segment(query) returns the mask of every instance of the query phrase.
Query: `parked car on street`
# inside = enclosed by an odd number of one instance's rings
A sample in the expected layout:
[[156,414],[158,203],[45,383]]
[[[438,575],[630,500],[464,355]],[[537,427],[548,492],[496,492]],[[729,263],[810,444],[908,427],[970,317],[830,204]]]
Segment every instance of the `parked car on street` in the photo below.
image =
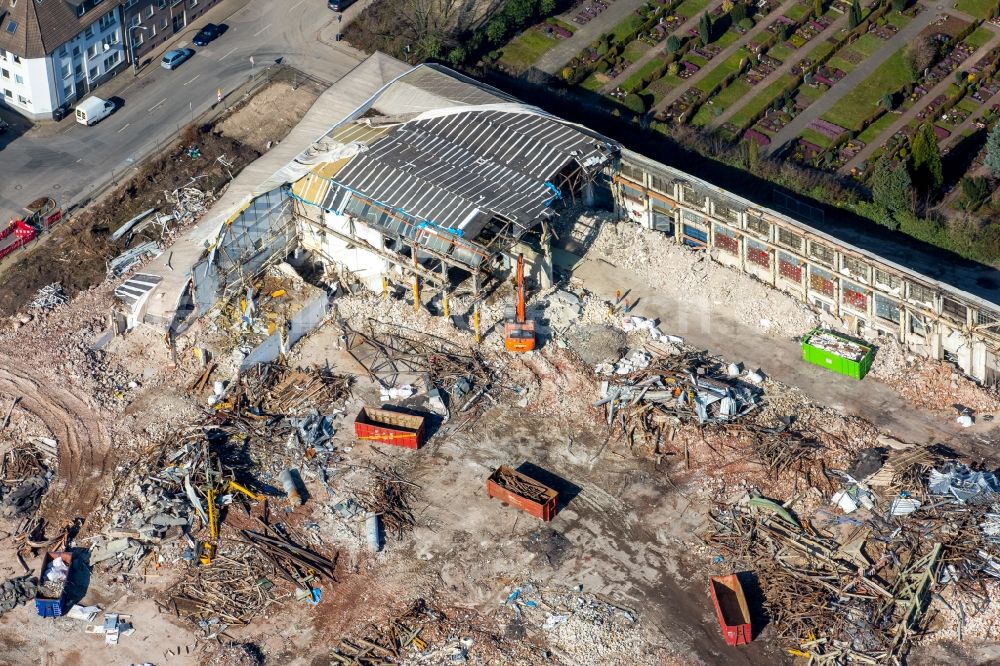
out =
[[161,66],[166,69],[170,70],[174,69],[191,57],[194,53],[194,49],[174,49],[166,52],[161,61]]
[[354,3],[354,0],[328,0],[328,8],[336,12],[342,12]]
[[220,36],[224,32],[224,28],[218,24],[208,23],[196,34],[192,41],[196,46],[203,47]]
[[105,100],[97,96],[93,96],[84,100],[78,104],[75,110],[75,116],[78,123],[89,126],[94,124],[105,118],[115,111],[116,107],[113,101]]

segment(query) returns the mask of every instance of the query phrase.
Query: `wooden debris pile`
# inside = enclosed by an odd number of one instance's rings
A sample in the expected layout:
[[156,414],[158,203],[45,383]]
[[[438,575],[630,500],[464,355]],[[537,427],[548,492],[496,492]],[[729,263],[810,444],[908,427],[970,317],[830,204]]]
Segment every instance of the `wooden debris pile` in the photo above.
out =
[[808,656],[813,664],[902,664],[913,641],[925,634],[944,586],[954,586],[970,614],[989,603],[985,580],[1000,577],[1000,496],[996,479],[989,473],[975,472],[955,462],[946,463],[930,449],[920,448],[892,455],[886,463],[860,479],[838,470],[823,471],[829,488],[843,487],[832,496],[834,508],[819,508],[806,517],[796,516],[788,507],[757,496],[714,511],[715,530],[706,541],[732,565],[743,566],[755,573],[771,627],[795,655]]
[[177,617],[195,623],[201,631],[203,638],[212,639],[223,636],[229,627],[245,626],[282,598],[276,592],[272,581],[266,577],[268,563],[265,556],[259,549],[245,545],[239,545],[227,549],[216,556],[211,566],[194,569],[188,577],[177,585],[165,603],[156,602],[160,612],[172,613]]
[[401,539],[416,523],[411,506],[414,488],[420,488],[393,470],[371,464],[367,466],[370,473],[370,484],[366,492],[359,493],[358,500],[370,514],[379,514],[386,533]]

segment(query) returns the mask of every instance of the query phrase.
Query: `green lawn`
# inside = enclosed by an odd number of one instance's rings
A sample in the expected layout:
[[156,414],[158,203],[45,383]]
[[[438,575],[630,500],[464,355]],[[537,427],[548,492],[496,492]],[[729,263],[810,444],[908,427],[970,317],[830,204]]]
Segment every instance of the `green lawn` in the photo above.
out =
[[874,53],[887,42],[870,33],[865,33],[849,47],[852,48],[865,56],[870,56]]
[[967,13],[984,20],[988,19],[996,4],[995,0],[959,0],[954,6],[961,11]]
[[686,0],[676,9],[675,14],[685,18],[689,18],[698,14],[704,10],[709,5],[709,0]]
[[824,135],[809,128],[806,128],[802,133],[800,137],[804,140],[814,144],[824,149],[829,147],[832,142],[833,141]]
[[966,96],[955,106],[971,114],[979,110],[982,107],[977,102],[970,97]]
[[796,4],[785,13],[785,16],[797,22],[806,16],[809,10],[804,4]]
[[780,43],[768,50],[767,55],[777,59],[784,63],[794,52],[794,50],[784,45],[784,43]]
[[596,73],[592,73],[579,84],[580,87],[591,92],[597,92],[604,86],[607,80],[607,77],[603,76],[599,78]]
[[706,67],[709,61],[701,56],[689,52],[683,59],[685,61],[690,62],[696,65],[701,69]]
[[835,48],[835,44],[828,40],[824,40],[812,50],[809,52],[808,57],[815,62],[829,53]]
[[830,58],[826,63],[829,68],[834,69],[840,69],[849,74],[857,65],[843,58],[839,54]]
[[630,90],[641,82],[641,80],[663,65],[665,61],[659,57],[653,57],[647,63],[642,66],[626,79],[622,86],[623,90]]
[[638,40],[634,40],[628,44],[624,50],[624,58],[630,62],[635,62],[647,51],[651,48],[648,43]]
[[822,118],[848,129],[856,128],[861,122],[875,111],[877,103],[888,92],[894,92],[910,79],[904,59],[904,49],[900,49],[881,64],[873,74],[856,86],[833,106]]
[[747,101],[730,119],[731,123],[738,128],[742,128],[752,118],[769,106],[784,88],[794,82],[795,78],[790,74],[786,74]]
[[896,113],[886,113],[859,134],[857,138],[867,145],[878,138],[882,132],[900,118]]
[[972,33],[972,34],[965,38],[965,42],[974,48],[977,49],[988,43],[992,38],[994,33],[985,27],[980,27]]
[[900,30],[912,20],[912,18],[896,12],[890,12],[887,18],[889,23],[895,26]]
[[826,92],[825,91],[815,87],[806,85],[801,85],[798,90],[798,94],[804,98],[814,102]]
[[642,92],[653,95],[654,99],[654,104],[659,103],[667,93],[683,81],[677,77],[668,75],[650,84],[650,86]]
[[724,49],[740,39],[741,36],[733,29],[728,30],[715,41],[712,43],[720,48]]
[[714,117],[724,111],[713,105],[706,103],[701,106],[698,111],[692,119],[691,123],[698,127],[706,127]]
[[727,109],[752,90],[751,86],[741,79],[737,79],[724,89],[711,100],[713,104],[716,108]]
[[740,63],[748,56],[749,52],[746,48],[740,48],[724,61],[720,63],[705,76],[696,86],[706,93],[710,91],[725,78],[739,69]]
[[621,43],[643,23],[643,20],[635,14],[631,14],[616,26],[611,32],[614,43]]
[[503,48],[503,54],[499,61],[517,71],[523,71],[527,69],[545,53],[555,45],[558,40],[548,37],[541,29],[531,29],[526,31],[513,40]]

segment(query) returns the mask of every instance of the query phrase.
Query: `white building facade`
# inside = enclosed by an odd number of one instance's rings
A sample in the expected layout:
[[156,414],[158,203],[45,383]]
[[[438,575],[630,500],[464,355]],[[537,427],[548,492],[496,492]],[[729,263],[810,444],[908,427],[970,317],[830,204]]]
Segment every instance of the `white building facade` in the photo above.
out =
[[[120,8],[116,2],[104,0],[76,3],[65,0],[52,0],[38,5],[32,0],[20,0],[30,6],[27,20],[36,24],[41,32],[40,36],[28,35],[22,44],[18,32],[27,29],[10,10],[0,18],[0,33],[5,39],[0,39],[0,96],[4,104],[32,119],[50,119],[57,108],[69,106],[84,97],[126,64],[127,58]],[[52,26],[48,35],[42,17],[41,8],[50,4],[61,5],[72,14]],[[32,9],[37,9],[37,16],[30,16]]]

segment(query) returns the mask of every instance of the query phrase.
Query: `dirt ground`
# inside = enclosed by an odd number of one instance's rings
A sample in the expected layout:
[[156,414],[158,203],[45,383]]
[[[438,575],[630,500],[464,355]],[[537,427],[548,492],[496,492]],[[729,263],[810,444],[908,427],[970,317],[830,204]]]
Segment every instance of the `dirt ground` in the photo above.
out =
[[272,144],[288,134],[314,102],[317,96],[313,88],[294,81],[276,81],[255,94],[248,102],[234,113],[215,125],[215,129],[224,136],[232,139],[261,153],[269,149]]

